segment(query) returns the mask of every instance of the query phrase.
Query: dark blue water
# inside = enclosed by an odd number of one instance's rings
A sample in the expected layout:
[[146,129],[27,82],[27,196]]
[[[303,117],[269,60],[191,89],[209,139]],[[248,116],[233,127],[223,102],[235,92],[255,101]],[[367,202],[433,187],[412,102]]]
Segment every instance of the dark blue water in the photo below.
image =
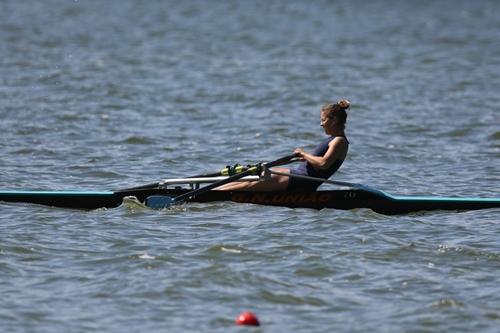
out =
[[[361,1],[212,1],[47,1],[0,1],[0,189],[65,189],[110,190],[173,177],[212,172],[228,164],[267,161],[291,153],[296,146],[311,150],[324,135],[319,125],[319,106],[344,97],[351,101],[347,133],[351,143],[349,156],[334,179],[368,184],[395,194],[499,197],[500,172],[500,43],[499,4],[495,1],[426,1],[416,3],[386,0],[368,4]],[[30,205],[0,203],[0,330],[7,332],[83,332],[88,331],[195,332],[246,331],[234,325],[234,319],[240,311],[250,309],[260,317],[263,332],[426,332],[469,331],[496,332],[500,318],[498,272],[500,268],[499,211],[443,212],[387,217],[364,209],[349,211],[292,209],[228,203],[191,204],[169,211],[151,211],[132,206],[85,212]]]

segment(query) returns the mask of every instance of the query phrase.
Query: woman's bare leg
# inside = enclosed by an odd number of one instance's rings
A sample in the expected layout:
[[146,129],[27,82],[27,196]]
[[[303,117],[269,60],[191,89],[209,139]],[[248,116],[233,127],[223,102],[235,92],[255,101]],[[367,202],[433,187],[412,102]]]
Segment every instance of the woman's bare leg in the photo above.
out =
[[[270,177],[258,181],[246,182],[234,182],[226,184],[216,188],[216,190],[229,191],[283,191],[287,189],[288,185],[289,177],[281,175],[272,174],[268,176]],[[289,174],[290,170],[286,168],[272,168],[272,170]]]

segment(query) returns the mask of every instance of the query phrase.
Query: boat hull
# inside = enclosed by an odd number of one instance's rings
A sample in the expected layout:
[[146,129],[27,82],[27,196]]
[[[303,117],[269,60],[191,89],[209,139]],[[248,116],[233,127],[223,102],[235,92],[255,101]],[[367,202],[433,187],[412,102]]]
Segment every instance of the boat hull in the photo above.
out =
[[[371,189],[351,189],[347,190],[339,190],[308,192],[243,192],[209,191],[187,201],[196,202],[231,201],[241,203],[298,208],[322,209],[327,208],[347,210],[359,208],[369,208],[378,213],[390,215],[432,210],[453,210],[457,211],[493,208],[500,208],[500,198],[453,198],[393,196],[384,192]],[[101,208],[114,208],[121,205],[124,197],[133,196],[143,203],[148,196],[161,195],[174,197],[186,193],[188,189],[140,189],[142,190],[89,192],[79,191],[6,191],[0,192],[0,201],[37,204],[56,207],[89,210]]]

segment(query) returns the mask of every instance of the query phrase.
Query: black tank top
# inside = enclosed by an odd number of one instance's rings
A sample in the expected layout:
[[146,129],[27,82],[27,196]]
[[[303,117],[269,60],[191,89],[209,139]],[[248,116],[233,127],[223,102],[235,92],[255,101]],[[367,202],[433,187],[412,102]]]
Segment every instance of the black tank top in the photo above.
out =
[[[328,169],[316,169],[306,161],[302,161],[297,167],[291,169],[291,173],[294,174],[302,175],[320,178],[327,179],[332,175],[339,169],[342,164],[344,160],[337,159]],[[327,151],[329,147],[329,143],[337,136],[333,136],[327,138],[318,144],[311,155],[318,156],[323,156]],[[349,143],[346,138],[347,143]]]

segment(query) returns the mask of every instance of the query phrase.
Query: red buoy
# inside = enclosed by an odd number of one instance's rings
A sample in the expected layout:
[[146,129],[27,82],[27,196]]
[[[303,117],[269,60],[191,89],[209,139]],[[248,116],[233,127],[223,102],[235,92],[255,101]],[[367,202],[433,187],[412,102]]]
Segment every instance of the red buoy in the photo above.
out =
[[261,326],[257,317],[254,313],[247,311],[245,311],[238,315],[238,316],[235,321],[237,325],[257,326]]

